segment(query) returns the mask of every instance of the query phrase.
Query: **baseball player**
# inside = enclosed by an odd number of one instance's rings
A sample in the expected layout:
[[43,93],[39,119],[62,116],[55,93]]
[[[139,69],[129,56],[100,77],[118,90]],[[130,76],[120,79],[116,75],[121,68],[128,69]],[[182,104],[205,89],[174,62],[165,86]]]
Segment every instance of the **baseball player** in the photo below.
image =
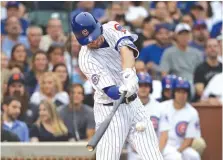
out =
[[[147,73],[142,72],[137,74],[137,75],[139,79],[139,90],[138,94],[141,101],[145,107],[146,109],[146,114],[151,117],[150,118],[153,124],[154,129],[159,140],[159,147],[164,159],[165,160],[182,160],[181,155],[175,148],[169,145],[166,145],[168,138],[168,132],[170,129],[170,125],[168,121],[168,120],[163,113],[163,109],[166,109],[161,106],[159,102],[152,98],[149,94],[153,92],[152,81],[152,77]],[[141,160],[138,156],[136,152],[132,151],[131,150],[129,146],[128,150],[131,151],[128,155],[128,160]]]
[[168,75],[163,77],[161,82],[162,84],[162,96],[159,100],[158,98],[158,101],[161,102],[168,100],[172,98],[172,90],[174,82],[177,77],[178,76],[172,75]]
[[[78,41],[82,46],[79,56],[79,67],[89,80],[95,90],[94,101],[95,99],[94,109],[94,113],[96,125],[96,130],[109,114],[123,92],[127,91],[127,94],[124,100],[116,112],[109,126],[98,144],[96,152],[96,160],[118,160],[120,156],[125,140],[126,140],[132,145],[143,160],[163,160],[162,156],[159,150],[158,142],[153,128],[152,123],[144,111],[143,105],[137,96],[138,86],[138,79],[134,69],[135,62],[135,58],[137,58],[139,53],[133,42],[137,40],[138,36],[130,33],[118,23],[114,21],[101,25],[90,13],[82,12],[72,18],[72,29]],[[136,130],[136,125],[140,122],[141,125],[141,130]]]
[[167,144],[172,146],[174,147],[181,153],[183,160],[201,160],[200,156],[197,151],[192,148],[191,147],[194,138],[200,138],[201,135],[200,130],[200,125],[198,113],[187,101],[189,99],[190,95],[190,86],[189,82],[180,77],[175,80],[175,82],[173,88],[173,99],[162,102],[161,105],[166,108],[163,111],[163,113],[169,121],[171,128],[169,132],[169,136]]

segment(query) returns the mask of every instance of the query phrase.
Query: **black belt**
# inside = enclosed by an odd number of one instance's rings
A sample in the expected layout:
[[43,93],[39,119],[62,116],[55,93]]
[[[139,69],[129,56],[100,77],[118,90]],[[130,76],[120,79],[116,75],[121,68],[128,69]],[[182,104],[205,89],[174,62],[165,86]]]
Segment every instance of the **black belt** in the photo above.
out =
[[[123,103],[127,104],[133,101],[137,98],[137,94],[136,93],[130,96],[131,97],[127,97],[123,100],[122,105]],[[104,104],[102,105],[107,106],[113,106],[114,105],[113,101],[112,103]]]

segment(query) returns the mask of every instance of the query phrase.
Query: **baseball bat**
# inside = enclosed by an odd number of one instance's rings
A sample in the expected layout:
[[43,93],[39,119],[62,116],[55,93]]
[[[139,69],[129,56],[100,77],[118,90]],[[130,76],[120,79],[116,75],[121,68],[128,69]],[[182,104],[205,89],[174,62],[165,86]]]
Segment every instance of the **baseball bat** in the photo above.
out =
[[127,92],[124,92],[121,96],[120,98],[109,115],[107,117],[101,124],[97,130],[94,135],[90,140],[87,145],[87,147],[88,151],[93,152],[95,148],[102,137],[104,133],[108,127],[111,121],[111,120],[115,114],[116,111],[124,99]]

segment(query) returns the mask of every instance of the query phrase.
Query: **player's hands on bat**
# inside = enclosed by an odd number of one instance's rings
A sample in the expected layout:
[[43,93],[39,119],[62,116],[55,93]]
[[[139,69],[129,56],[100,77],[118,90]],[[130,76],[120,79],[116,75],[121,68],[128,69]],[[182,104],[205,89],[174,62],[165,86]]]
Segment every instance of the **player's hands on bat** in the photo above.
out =
[[120,93],[124,93],[122,92],[127,91],[126,97],[128,97],[132,95],[137,92],[139,87],[138,84],[138,78],[134,70],[129,68],[126,69],[122,72],[123,74],[124,85],[120,86],[119,91]]

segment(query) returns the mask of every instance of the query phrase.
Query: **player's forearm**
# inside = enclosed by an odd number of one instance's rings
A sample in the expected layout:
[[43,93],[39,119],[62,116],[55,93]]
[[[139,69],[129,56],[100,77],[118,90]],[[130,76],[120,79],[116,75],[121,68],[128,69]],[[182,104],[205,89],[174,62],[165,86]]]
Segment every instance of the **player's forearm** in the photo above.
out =
[[166,145],[168,138],[168,133],[169,132],[165,131],[161,133],[159,140],[159,145],[160,151],[162,151]]
[[185,149],[191,146],[192,144],[193,139],[191,138],[187,138],[189,139],[185,139],[180,147],[179,149],[178,147],[178,151],[181,152]]
[[125,46],[123,46],[123,48],[122,46],[120,50],[122,61],[122,67],[124,71],[126,68],[134,68],[135,66],[135,59],[133,50],[132,50],[129,48]]

